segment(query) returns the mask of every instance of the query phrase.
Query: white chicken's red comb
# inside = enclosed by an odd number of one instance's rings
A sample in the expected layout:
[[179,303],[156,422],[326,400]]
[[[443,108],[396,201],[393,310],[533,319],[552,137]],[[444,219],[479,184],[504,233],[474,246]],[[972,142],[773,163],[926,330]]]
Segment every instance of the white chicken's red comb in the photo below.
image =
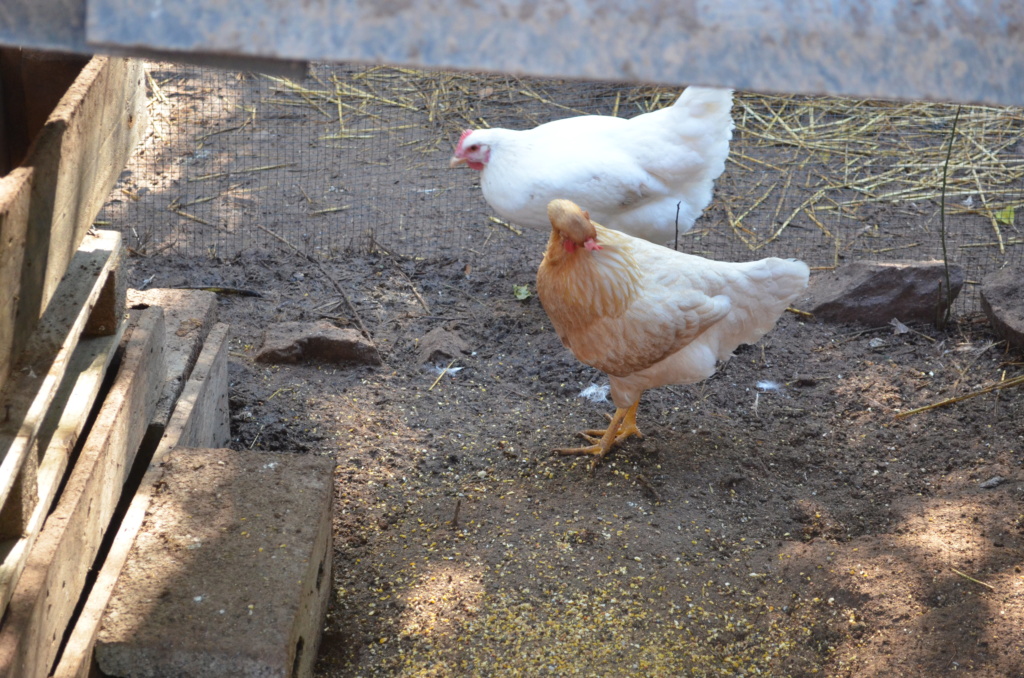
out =
[[463,143],[467,136],[469,136],[475,130],[471,129],[466,129],[461,135],[457,144],[456,149],[458,151],[462,149]]

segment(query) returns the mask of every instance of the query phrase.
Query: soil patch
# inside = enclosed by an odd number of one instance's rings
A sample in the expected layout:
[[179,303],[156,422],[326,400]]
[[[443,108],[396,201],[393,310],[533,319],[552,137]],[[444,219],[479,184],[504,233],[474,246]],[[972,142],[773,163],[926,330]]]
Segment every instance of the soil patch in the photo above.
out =
[[[1020,355],[1007,354],[981,316],[960,317],[945,333],[914,324],[910,332],[819,324],[788,313],[757,346],[743,347],[712,379],[692,387],[667,387],[644,394],[638,421],[647,438],[628,442],[591,475],[587,460],[551,456],[551,448],[573,444],[575,432],[601,423],[612,406],[578,397],[582,388],[607,381],[560,346],[537,299],[517,300],[512,285],[532,284],[542,239],[532,240],[506,274],[474,273],[460,261],[422,262],[361,254],[325,262],[325,268],[346,290],[384,357],[383,366],[265,366],[254,361],[261,329],[274,323],[341,317],[344,302],[316,269],[286,251],[253,253],[229,261],[179,257],[133,258],[131,276],[158,286],[213,284],[259,290],[264,297],[221,296],[219,317],[233,326],[230,372],[233,447],[331,456],[336,459],[335,588],[317,676],[508,675],[936,675],[955,670],[982,676],[1019,675],[1024,637],[1024,474],[1024,402],[1018,389],[995,392],[899,420],[896,414],[1020,374]],[[459,337],[457,350],[433,352],[439,327]],[[438,362],[424,361],[424,338]],[[982,485],[996,475],[1006,480],[987,490]]]

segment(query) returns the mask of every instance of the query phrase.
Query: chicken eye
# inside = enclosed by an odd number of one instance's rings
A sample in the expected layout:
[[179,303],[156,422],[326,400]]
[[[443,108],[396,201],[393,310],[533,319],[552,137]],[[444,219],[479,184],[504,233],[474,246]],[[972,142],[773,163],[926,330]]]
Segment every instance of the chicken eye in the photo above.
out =
[[471,151],[474,151],[479,150],[479,146],[478,144],[474,144],[469,147],[470,152]]

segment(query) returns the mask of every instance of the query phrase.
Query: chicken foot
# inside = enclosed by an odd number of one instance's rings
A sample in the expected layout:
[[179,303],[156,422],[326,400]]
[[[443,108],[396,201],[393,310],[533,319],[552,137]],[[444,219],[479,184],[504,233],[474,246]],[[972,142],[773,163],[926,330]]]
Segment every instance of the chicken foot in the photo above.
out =
[[554,450],[558,455],[593,455],[592,467],[596,466],[613,448],[632,436],[643,438],[643,435],[636,425],[636,414],[639,403],[639,399],[628,408],[617,408],[615,414],[609,417],[610,421],[606,430],[592,429],[580,432],[581,435],[594,444],[585,447],[575,448],[562,448]]

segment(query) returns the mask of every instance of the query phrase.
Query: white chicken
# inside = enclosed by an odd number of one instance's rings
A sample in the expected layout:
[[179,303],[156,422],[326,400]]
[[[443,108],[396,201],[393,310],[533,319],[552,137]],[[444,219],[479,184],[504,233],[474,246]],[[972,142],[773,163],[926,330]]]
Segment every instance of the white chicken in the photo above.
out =
[[537,275],[538,296],[560,339],[580,361],[608,373],[616,411],[606,430],[584,432],[593,444],[587,447],[556,450],[563,454],[593,454],[595,464],[615,446],[632,435],[640,436],[635,415],[644,390],[670,384],[692,384],[714,374],[717,361],[726,360],[740,344],[754,342],[770,329],[789,304],[808,285],[809,269],[805,263],[792,259],[769,258],[745,263],[719,262],[661,247],[593,223],[585,211],[569,200],[554,200],[547,206],[553,231]]
[[451,168],[464,164],[481,172],[481,186],[485,200],[502,217],[521,226],[548,230],[547,203],[556,198],[567,198],[579,204],[604,226],[663,245],[691,228],[711,199],[713,183],[723,172],[734,125],[731,115],[732,91],[691,86],[684,90],[673,105],[628,119],[596,114],[556,120],[524,131],[495,128],[464,131],[450,161]]

